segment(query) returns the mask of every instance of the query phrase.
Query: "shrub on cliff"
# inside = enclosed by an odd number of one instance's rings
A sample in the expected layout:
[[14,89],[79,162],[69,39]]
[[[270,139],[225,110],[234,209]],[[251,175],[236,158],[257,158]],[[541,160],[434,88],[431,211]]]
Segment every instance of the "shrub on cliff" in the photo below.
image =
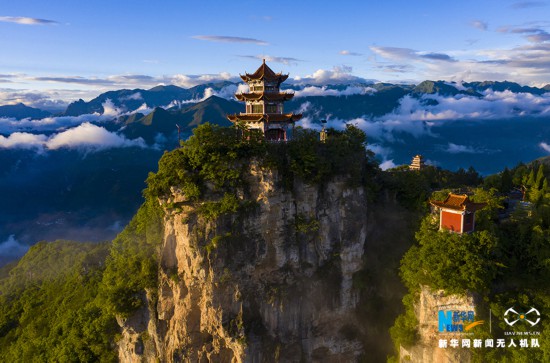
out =
[[467,290],[481,292],[487,291],[496,274],[497,267],[494,255],[498,242],[496,237],[487,231],[481,231],[463,235],[454,233],[438,231],[438,224],[433,221],[430,215],[423,222],[416,236],[419,245],[412,246],[402,259],[401,275],[406,285],[410,291],[416,291],[420,285],[428,285],[435,289],[443,289],[449,293],[462,293]]
[[349,124],[344,131],[330,130],[330,136],[325,143],[320,142],[318,132],[297,127],[294,131],[292,139],[284,143],[271,143],[264,140],[261,134],[249,131],[244,134],[239,128],[227,128],[206,123],[194,129],[191,137],[182,143],[180,148],[164,154],[159,163],[159,171],[155,174],[151,172],[147,180],[148,188],[145,194],[156,197],[168,194],[171,187],[179,187],[189,199],[196,200],[204,196],[207,186],[219,192],[231,192],[237,187],[243,186],[244,176],[253,160],[266,167],[277,169],[282,176],[285,187],[292,188],[293,179],[297,177],[309,183],[320,183],[337,175],[351,176],[350,180],[361,182],[365,166],[375,171],[377,167],[372,152],[366,150],[366,137],[364,132]]
[[144,289],[155,289],[157,284],[158,266],[158,249],[162,240],[162,212],[157,200],[148,198],[128,225],[113,241],[107,260],[100,291],[100,295],[105,308],[111,313],[126,317],[144,304]]

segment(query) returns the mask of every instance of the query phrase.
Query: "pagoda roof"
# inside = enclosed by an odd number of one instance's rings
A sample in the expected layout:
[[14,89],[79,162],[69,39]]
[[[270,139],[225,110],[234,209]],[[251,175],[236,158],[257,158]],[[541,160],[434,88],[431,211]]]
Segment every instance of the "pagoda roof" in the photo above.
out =
[[286,101],[292,99],[295,95],[292,93],[275,93],[263,92],[261,93],[243,93],[235,94],[235,96],[238,100],[243,101],[252,100],[257,101],[261,100],[272,101]]
[[468,196],[464,194],[456,194],[450,193],[444,201],[429,201],[434,206],[440,208],[450,209],[460,211],[466,211],[473,212],[481,209],[485,207],[488,203],[475,203],[470,201]]
[[241,79],[246,82],[253,80],[258,80],[277,81],[280,83],[284,82],[288,77],[290,75],[284,75],[281,73],[276,73],[266,64],[264,59],[262,64],[255,72],[251,74],[245,73],[245,75],[240,75]]
[[302,114],[296,114],[292,113],[284,114],[260,114],[244,113],[239,114],[227,115],[227,118],[232,122],[240,121],[251,122],[259,122],[263,121],[268,122],[295,122],[302,118]]

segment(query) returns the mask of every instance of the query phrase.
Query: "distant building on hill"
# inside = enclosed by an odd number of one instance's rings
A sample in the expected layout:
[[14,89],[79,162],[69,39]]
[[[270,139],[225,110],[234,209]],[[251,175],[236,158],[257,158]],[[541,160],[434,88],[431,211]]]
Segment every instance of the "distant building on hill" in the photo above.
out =
[[411,163],[409,167],[410,170],[421,170],[425,168],[425,164],[424,159],[422,155],[418,154],[413,158]]
[[267,66],[264,59],[262,65],[252,74],[241,75],[241,79],[249,85],[249,92],[245,93],[236,93],[235,96],[239,101],[245,101],[246,105],[246,112],[226,116],[233,123],[241,123],[249,129],[261,130],[267,140],[276,141],[286,141],[289,137],[289,128],[303,116],[301,114],[287,113],[283,113],[283,103],[293,98],[293,93],[280,92],[280,85],[288,78],[288,74],[284,75],[280,73],[276,73]]
[[487,203],[475,203],[470,201],[468,196],[464,194],[463,195],[450,193],[444,201],[430,201],[430,204],[440,210],[440,230],[447,230],[458,233],[469,233],[475,231],[475,212],[485,207]]

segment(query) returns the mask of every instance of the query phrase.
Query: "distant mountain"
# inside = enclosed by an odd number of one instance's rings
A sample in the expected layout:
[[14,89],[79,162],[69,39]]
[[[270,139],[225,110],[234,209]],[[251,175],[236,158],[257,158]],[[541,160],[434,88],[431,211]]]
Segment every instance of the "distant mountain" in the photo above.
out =
[[231,125],[226,116],[233,113],[244,112],[244,106],[241,102],[231,101],[215,96],[213,96],[203,101],[180,110],[179,114],[184,125],[190,128],[194,127],[207,121],[213,123],[224,126],[228,126]]
[[545,86],[545,88],[541,88],[525,86],[522,86],[514,82],[502,81],[503,82],[493,81],[485,81],[483,82],[477,82],[463,83],[462,85],[467,88],[471,88],[479,92],[482,92],[491,89],[498,92],[510,91],[514,93],[529,93],[537,95],[540,95],[549,91],[550,91],[550,85]]
[[131,90],[125,89],[103,93],[90,101],[86,102],[81,99],[70,104],[62,115],[69,116],[78,116],[84,114],[98,113],[102,114],[104,110],[103,104],[109,100],[112,102],[113,106],[119,108],[123,111],[132,111],[137,109],[144,104],[151,108],[160,107],[166,107],[175,101],[179,102],[202,98],[206,88],[212,88],[218,90],[229,85],[235,85],[229,81],[216,83],[204,84],[187,89],[172,85],[165,86],[161,85],[148,90],[140,89],[135,89]]
[[[447,97],[455,97],[461,95],[482,98],[489,89],[499,92],[509,91],[515,93],[519,92],[540,95],[550,91],[550,84],[541,88],[525,86],[512,82],[499,82],[491,81],[458,83],[452,82],[427,80],[416,85],[381,83],[342,84],[321,86],[317,85],[289,84],[284,89],[299,92],[312,88],[318,92],[307,92],[284,105],[287,110],[298,110],[303,103],[310,102],[316,109],[317,113],[324,112],[339,118],[351,118],[365,116],[382,116],[398,107],[401,98],[407,95],[420,99],[426,106],[435,105],[439,102],[432,97],[422,97],[426,95],[439,95]],[[125,113],[135,111],[144,105],[148,108],[174,108],[188,110],[190,106],[209,95],[217,95],[229,100],[236,89],[238,84],[226,81],[200,85],[186,89],[172,85],[160,85],[147,90],[143,89],[125,89],[106,92],[87,102],[81,99],[70,104],[59,116],[77,116],[85,114],[104,113],[104,105],[109,101],[113,107]],[[19,105],[0,106],[0,117],[13,117],[19,120],[26,117],[39,118],[50,116],[49,112],[18,104]],[[203,110],[190,111],[195,116],[193,125],[200,123],[200,119],[209,119],[208,113],[202,118]],[[234,107],[228,107],[229,104],[220,104],[215,114],[233,112]],[[372,88],[376,92],[354,92],[348,89]],[[206,92],[210,87],[211,91]]]
[[[112,238],[135,212],[142,200],[141,195],[147,173],[156,169],[158,159],[164,150],[174,149],[177,145],[177,124],[181,130],[181,139],[188,138],[194,127],[205,122],[228,126],[227,114],[245,112],[244,103],[230,99],[238,86],[230,82],[219,82],[185,89],[177,86],[159,86],[146,90],[140,89],[109,91],[88,102],[81,100],[71,103],[63,114],[72,116],[104,112],[103,106],[108,100],[125,115],[111,121],[95,121],[98,126],[129,139],[143,138],[147,147],[126,146],[96,151],[76,148],[45,149],[40,152],[36,149],[13,146],[0,147],[0,193],[3,197],[0,209],[0,244],[13,234],[16,240],[26,244],[42,239],[65,238],[79,240],[98,240]],[[309,122],[318,123],[324,118],[335,121],[334,125],[343,127],[344,122],[362,122],[371,148],[387,166],[409,163],[413,155],[422,154],[434,165],[454,170],[472,165],[484,175],[543,156],[550,141],[550,123],[543,104],[525,105],[527,116],[505,107],[506,101],[473,102],[504,111],[486,120],[469,118],[471,102],[463,97],[484,99],[488,90],[518,92],[540,95],[550,91],[550,85],[540,88],[523,86],[510,82],[481,82],[459,83],[440,81],[426,81],[416,85],[381,83],[318,86],[290,84],[284,89],[296,91],[296,96],[284,105],[285,112],[301,112]],[[21,105],[0,106],[0,117],[39,118],[49,116],[48,112]],[[436,106],[441,98],[451,98],[449,104],[466,104],[464,112],[457,106],[451,115],[466,116],[440,122],[436,116],[445,112]],[[76,126],[72,123],[60,123],[60,128],[33,131],[47,137]],[[425,106],[427,120],[433,113],[435,121],[426,122],[421,118],[408,116]],[[138,110],[145,103],[148,110]]]
[[22,103],[19,103],[15,105],[8,105],[0,106],[0,118],[4,117],[8,118],[23,119],[25,118],[40,119],[51,116],[51,113],[40,109],[27,106]]
[[121,132],[128,138],[133,139],[139,137],[143,138],[148,144],[153,144],[158,140],[159,134],[170,140],[171,138],[175,142],[177,138],[177,124],[185,134],[180,136],[190,135],[192,127],[207,122],[229,127],[230,123],[226,117],[228,113],[243,112],[243,106],[237,102],[229,101],[219,97],[213,96],[206,100],[193,104],[187,104],[184,108],[173,107],[167,110],[160,107],[155,108],[154,111],[145,116],[141,113],[137,113],[122,117],[117,120],[125,125]]
[[478,97],[481,97],[482,95],[473,89],[469,89],[458,86],[454,84],[442,81],[424,81],[418,85],[413,89],[413,93],[418,96],[425,94],[437,94],[445,96],[455,96],[461,94]]
[[354,94],[343,96],[311,96],[295,98],[285,104],[285,110],[292,111],[298,111],[305,104],[309,103],[309,107],[305,109],[304,116],[311,116],[327,114],[334,118],[345,119],[351,119],[366,116],[372,116],[377,117],[392,112],[399,104],[399,100],[404,96],[410,93],[412,87],[405,85],[397,85],[381,83],[370,86],[377,92],[365,94]]

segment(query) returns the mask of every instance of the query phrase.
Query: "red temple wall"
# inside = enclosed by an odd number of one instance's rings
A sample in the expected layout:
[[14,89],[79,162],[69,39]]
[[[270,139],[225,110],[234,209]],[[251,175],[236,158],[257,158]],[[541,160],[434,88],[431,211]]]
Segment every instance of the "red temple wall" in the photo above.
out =
[[460,232],[461,228],[461,224],[462,216],[461,214],[452,213],[444,211],[442,211],[441,214],[441,227],[445,229],[457,232]]

